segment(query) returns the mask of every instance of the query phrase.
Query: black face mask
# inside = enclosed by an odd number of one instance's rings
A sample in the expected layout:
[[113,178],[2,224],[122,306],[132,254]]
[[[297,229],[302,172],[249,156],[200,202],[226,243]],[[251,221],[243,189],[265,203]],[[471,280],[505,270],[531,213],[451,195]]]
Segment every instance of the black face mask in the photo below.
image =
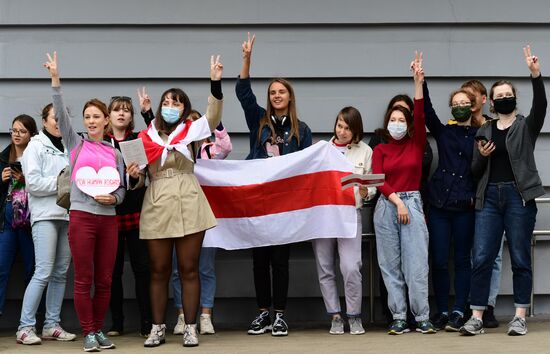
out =
[[493,103],[494,109],[497,113],[504,114],[509,114],[513,112],[516,108],[516,98],[514,97],[508,97],[504,98],[501,98],[493,100]]

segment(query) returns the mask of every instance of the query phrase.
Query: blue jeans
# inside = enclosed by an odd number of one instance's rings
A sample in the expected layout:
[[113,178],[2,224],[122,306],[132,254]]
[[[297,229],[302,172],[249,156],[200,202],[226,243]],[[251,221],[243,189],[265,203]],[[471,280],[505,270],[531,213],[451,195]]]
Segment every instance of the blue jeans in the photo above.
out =
[[501,275],[502,262],[502,258],[503,246],[504,238],[502,238],[500,249],[496,259],[493,265],[492,270],[490,286],[490,290],[488,300],[488,305],[494,307],[496,306],[496,302],[500,287]]
[[4,228],[0,235],[0,314],[2,314],[4,309],[8,281],[18,250],[21,254],[24,268],[25,280],[25,286],[29,283],[34,271],[34,249],[32,237],[28,229],[13,229],[11,225],[13,217],[13,210],[11,201],[7,201],[5,206],[4,223]]
[[534,199],[524,204],[514,182],[504,183],[489,184],[485,193],[485,201],[483,209],[476,211],[476,220],[473,253],[473,264],[471,286],[471,308],[475,310],[485,310],[487,306],[493,266],[500,249],[503,233],[505,231],[512,265],[514,298],[515,307],[526,308],[530,306],[530,297],[532,289],[531,240],[536,218],[537,208]]
[[[199,273],[201,289],[200,294],[200,299],[201,307],[206,308],[213,308],[216,286],[215,263],[215,259],[217,248],[203,247],[201,250],[199,261]],[[178,271],[177,260],[177,256],[174,248],[171,281],[174,305],[178,309],[182,309],[181,284]]]
[[421,201],[420,192],[414,191],[397,193],[408,209],[410,223],[406,225],[397,223],[397,210],[394,204],[384,196],[380,196],[375,209],[374,218],[378,260],[380,268],[388,293],[388,305],[394,319],[407,320],[407,313],[406,290],[408,286],[408,294],[412,312],[417,322],[429,320],[428,287],[428,248],[429,238]]
[[474,210],[460,211],[450,211],[430,206],[429,211],[428,225],[430,233],[430,250],[432,261],[432,280],[437,307],[439,312],[448,312],[450,284],[450,278],[448,266],[451,241],[454,249],[454,279],[455,301],[452,311],[464,312],[470,290],[471,270],[471,253],[474,233],[475,217]]
[[32,234],[35,250],[35,254],[36,266],[34,274],[27,288],[23,299],[19,329],[36,325],[36,313],[40,303],[44,289],[47,285],[46,302],[46,310],[44,328],[50,328],[60,323],[60,314],[65,292],[67,271],[69,267],[71,259],[71,255],[68,240],[68,221],[58,220],[46,220],[35,222],[32,227]]

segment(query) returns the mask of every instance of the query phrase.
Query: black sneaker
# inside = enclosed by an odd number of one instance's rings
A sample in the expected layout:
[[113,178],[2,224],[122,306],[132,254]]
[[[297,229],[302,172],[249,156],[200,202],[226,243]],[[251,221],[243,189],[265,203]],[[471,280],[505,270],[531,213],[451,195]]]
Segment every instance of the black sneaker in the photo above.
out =
[[464,325],[464,317],[458,312],[454,311],[450,316],[449,320],[445,327],[445,331],[450,332],[458,332],[460,328]]
[[417,324],[416,331],[421,333],[424,334],[433,334],[437,332],[430,320],[424,320],[426,321],[421,321],[417,322]]
[[275,320],[273,323],[272,332],[272,336],[287,336],[288,334],[288,327],[285,321],[284,320],[283,314],[282,312],[278,312],[277,311]]
[[393,335],[399,335],[405,333],[410,332],[407,321],[398,319],[396,319],[391,323],[389,327],[388,334]]
[[483,319],[483,324],[485,328],[495,328],[499,327],[499,323],[495,317],[494,314],[494,307],[492,306],[488,306],[486,310],[484,311],[482,321]]
[[449,318],[448,314],[444,313],[437,313],[431,320],[432,323],[434,327],[437,331],[442,330],[443,330],[449,321]]
[[248,334],[253,335],[263,334],[272,329],[271,321],[269,313],[269,311],[263,311],[254,319],[249,327],[248,332]]

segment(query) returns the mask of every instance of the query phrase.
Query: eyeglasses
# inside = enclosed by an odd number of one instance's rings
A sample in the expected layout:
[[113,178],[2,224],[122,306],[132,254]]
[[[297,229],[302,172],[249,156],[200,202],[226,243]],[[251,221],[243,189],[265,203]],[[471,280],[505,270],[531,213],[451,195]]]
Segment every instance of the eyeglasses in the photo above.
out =
[[111,103],[119,100],[132,102],[132,101],[131,97],[125,96],[112,96],[110,102]]
[[28,130],[22,129],[10,129],[9,131],[10,135],[22,136],[28,134]]
[[453,102],[451,106],[452,108],[465,107],[471,106],[471,102],[462,101],[460,102]]

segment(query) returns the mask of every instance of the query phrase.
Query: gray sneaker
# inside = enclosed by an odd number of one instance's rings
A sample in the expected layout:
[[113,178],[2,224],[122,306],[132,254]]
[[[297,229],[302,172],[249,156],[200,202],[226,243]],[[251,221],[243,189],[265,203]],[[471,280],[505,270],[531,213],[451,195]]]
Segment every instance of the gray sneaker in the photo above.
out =
[[350,327],[350,334],[354,335],[358,335],[366,333],[362,325],[362,321],[360,317],[350,317],[348,320]]
[[511,336],[518,336],[527,334],[528,330],[527,331],[526,321],[525,319],[517,316],[515,316],[512,321],[508,324],[508,330],[507,334]]
[[83,350],[86,352],[97,352],[101,351],[100,346],[98,342],[94,333],[90,333],[84,337],[84,345]]
[[482,320],[479,319],[472,316],[462,327],[460,327],[459,331],[461,335],[469,336],[473,336],[477,334],[481,334],[485,333],[484,331],[483,324]]
[[101,331],[99,331],[95,333],[95,335],[96,339],[101,349],[113,349],[115,348],[115,344]]
[[332,319],[331,323],[331,327],[329,333],[335,335],[339,335],[344,334],[344,322],[342,318],[341,317],[337,317],[337,318]]

